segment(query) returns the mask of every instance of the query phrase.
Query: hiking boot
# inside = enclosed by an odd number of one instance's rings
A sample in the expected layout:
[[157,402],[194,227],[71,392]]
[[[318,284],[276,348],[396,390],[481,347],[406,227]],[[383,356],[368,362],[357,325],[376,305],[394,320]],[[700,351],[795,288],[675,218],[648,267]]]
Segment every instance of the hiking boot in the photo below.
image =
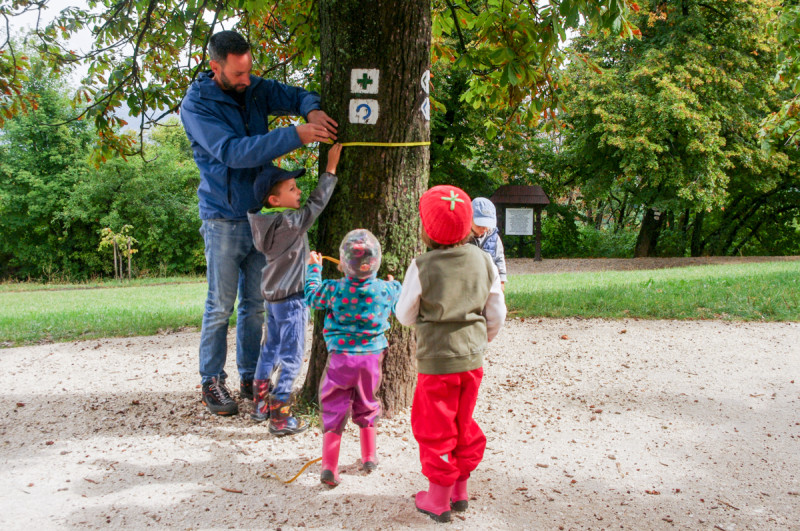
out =
[[254,404],[253,412],[250,417],[253,420],[257,422],[262,422],[268,420],[270,417],[269,404],[269,394],[272,386],[270,380],[252,380],[254,397],[253,398]]
[[270,395],[269,400],[270,420],[269,431],[271,434],[280,436],[297,434],[306,430],[308,426],[306,422],[291,415],[290,409],[291,403],[288,401],[279,401],[275,395]]
[[253,389],[253,379],[247,380],[240,380],[240,398],[244,400],[251,400],[254,398]]
[[208,409],[212,413],[219,415],[234,415],[238,414],[238,405],[236,401],[232,399],[231,395],[224,382],[215,377],[211,381],[202,385],[202,402]]

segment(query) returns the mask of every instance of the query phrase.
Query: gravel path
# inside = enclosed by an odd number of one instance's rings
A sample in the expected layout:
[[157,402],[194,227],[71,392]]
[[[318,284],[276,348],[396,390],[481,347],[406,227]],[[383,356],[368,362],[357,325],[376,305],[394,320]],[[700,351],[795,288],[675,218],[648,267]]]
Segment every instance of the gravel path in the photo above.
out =
[[[764,323],[572,320],[511,320],[489,350],[476,417],[489,439],[484,461],[472,476],[470,510],[454,519],[453,529],[798,529],[800,516],[800,323]],[[0,521],[6,528],[295,528],[442,529],[414,508],[412,494],[424,486],[407,412],[380,424],[378,442],[380,467],[369,477],[358,473],[358,436],[351,424],[343,439],[341,465],[343,483],[332,491],[320,485],[318,463],[287,486],[266,472],[289,478],[322,452],[318,427],[293,438],[274,438],[244,415],[224,419],[208,415],[199,401],[196,368],[198,332],[151,337],[111,339],[0,350],[0,459],[5,484],[0,492]],[[235,375],[231,352],[227,371]]]

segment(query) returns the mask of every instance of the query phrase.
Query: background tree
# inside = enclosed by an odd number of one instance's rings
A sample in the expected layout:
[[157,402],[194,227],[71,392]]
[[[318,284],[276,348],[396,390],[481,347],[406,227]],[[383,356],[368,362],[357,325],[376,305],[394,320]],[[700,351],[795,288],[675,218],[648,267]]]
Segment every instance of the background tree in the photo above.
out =
[[[653,3],[637,20],[643,32],[642,41],[598,40],[587,36],[576,39],[575,51],[587,61],[570,66],[570,79],[574,90],[567,95],[566,169],[578,178],[586,202],[616,202],[620,210],[637,209],[641,220],[635,256],[654,256],[661,233],[667,226],[675,237],[668,254],[684,254],[691,238],[697,240],[691,250],[696,254],[709,250],[699,242],[706,236],[705,213],[723,208],[730,202],[729,187],[753,192],[737,200],[748,205],[759,204],[758,193],[776,197],[775,189],[792,185],[787,153],[781,151],[770,157],[760,150],[756,138],[759,121],[781,101],[768,77],[775,64],[775,49],[762,29],[772,2],[681,1]],[[736,247],[731,239],[725,238],[714,250],[722,255]]]
[[780,145],[800,144],[799,134],[800,129],[800,3],[796,0],[785,0],[773,8],[772,12],[773,18],[767,29],[777,40],[779,46],[778,59],[779,63],[776,74],[776,81],[787,83],[791,91],[778,111],[770,114],[763,120],[760,135],[762,139],[762,147],[766,152]]
[[[0,157],[0,235],[0,277],[31,278],[50,277],[56,272],[70,271],[73,258],[80,248],[80,244],[68,236],[56,215],[63,211],[75,186],[87,178],[88,168],[85,162],[93,136],[90,126],[84,122],[68,122],[55,127],[51,124],[62,122],[70,106],[68,98],[60,88],[59,81],[41,61],[33,60],[30,78],[19,86],[21,97],[37,102],[28,112],[5,120],[1,128]],[[96,238],[92,237],[92,247],[96,249]]]
[[78,184],[58,217],[70,231],[95,233],[103,227],[109,227],[118,232],[125,225],[133,225],[139,242],[135,265],[141,275],[165,275],[203,272],[205,264],[202,241],[199,235],[200,220],[197,215],[197,201],[196,190],[199,183],[199,173],[193,160],[186,136],[173,117],[169,123],[154,130],[148,143],[149,163],[137,157],[126,160],[115,154],[98,168],[92,167],[90,177]]
[[97,249],[100,232],[105,226],[119,232],[126,223],[137,227],[136,238],[141,242],[135,265],[139,274],[167,274],[200,272],[204,263],[202,244],[198,232],[196,188],[199,178],[184,131],[174,124],[156,129],[148,142],[150,153],[158,162],[151,165],[137,158],[126,160],[114,155],[98,169],[88,163],[94,136],[92,125],[84,121],[65,121],[71,107],[65,92],[66,82],[34,58],[32,62],[35,68],[21,93],[37,102],[37,108],[6,120],[0,130],[0,278],[80,280],[113,272],[112,264]]

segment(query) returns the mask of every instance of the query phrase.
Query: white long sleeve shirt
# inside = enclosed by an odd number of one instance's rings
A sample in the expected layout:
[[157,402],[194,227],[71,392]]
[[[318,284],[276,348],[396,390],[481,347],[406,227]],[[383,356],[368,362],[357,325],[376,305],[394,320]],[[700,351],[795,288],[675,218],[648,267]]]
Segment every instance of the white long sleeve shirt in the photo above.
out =
[[[396,317],[403,325],[410,326],[415,324],[419,314],[422,289],[416,260],[412,260],[406,273],[401,292],[396,308]],[[503,326],[507,312],[499,274],[493,263],[495,275],[483,313],[486,320],[488,341],[492,341]]]

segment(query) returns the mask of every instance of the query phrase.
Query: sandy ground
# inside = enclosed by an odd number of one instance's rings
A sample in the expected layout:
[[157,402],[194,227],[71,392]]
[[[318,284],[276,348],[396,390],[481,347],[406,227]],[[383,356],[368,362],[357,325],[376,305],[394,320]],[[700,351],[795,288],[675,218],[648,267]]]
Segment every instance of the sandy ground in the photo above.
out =
[[[762,323],[572,320],[511,320],[489,350],[476,417],[489,439],[484,461],[472,476],[470,510],[454,518],[453,528],[530,529],[799,529],[800,521],[800,323]],[[248,405],[236,419],[211,416],[200,403],[196,362],[199,333],[190,332],[151,337],[111,339],[0,350],[0,460],[4,484],[0,492],[0,523],[7,528],[352,528],[433,528],[440,526],[415,510],[412,495],[424,486],[407,412],[379,425],[379,469],[369,476],[358,472],[359,443],[352,425],[345,434],[340,462],[343,484],[331,490],[319,484],[319,464],[315,464],[288,486],[267,474],[268,470],[288,480],[308,461],[322,455],[319,427],[295,437],[276,438],[247,418]],[[229,355],[228,372],[235,375],[233,356]]]
[[[470,510],[453,518],[453,528],[594,529],[800,529],[800,323],[762,323],[570,320],[511,320],[490,348],[476,416],[489,440],[483,463],[472,476]],[[380,469],[368,476],[359,472],[358,433],[351,425],[345,435],[340,462],[343,483],[333,491],[319,484],[319,464],[314,464],[288,486],[267,473],[288,479],[321,453],[321,435],[318,426],[297,437],[276,438],[248,419],[249,403],[235,419],[212,416],[200,405],[196,364],[199,333],[186,333],[0,349],[0,455],[4,484],[0,492],[0,523],[6,527],[67,528],[433,528],[440,526],[414,510],[413,493],[424,487],[407,411],[379,426]],[[729,262],[786,259],[773,257],[606,260],[509,260],[511,274],[671,267]],[[227,371],[236,374],[231,346]]]

